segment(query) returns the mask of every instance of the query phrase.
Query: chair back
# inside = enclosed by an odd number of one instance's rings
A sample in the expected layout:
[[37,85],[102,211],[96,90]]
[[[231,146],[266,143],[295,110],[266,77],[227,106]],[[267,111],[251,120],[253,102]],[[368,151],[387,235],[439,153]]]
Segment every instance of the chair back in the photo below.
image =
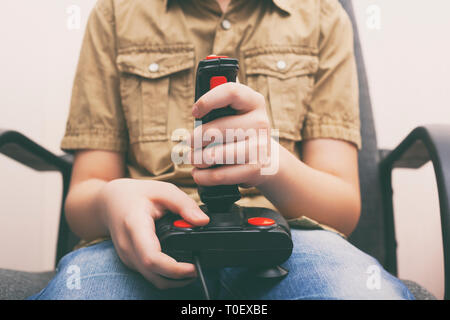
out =
[[362,147],[359,153],[359,173],[362,204],[362,208],[360,220],[357,227],[350,237],[349,241],[362,250],[378,259],[381,264],[385,265],[386,260],[385,239],[385,224],[383,212],[383,203],[379,172],[379,155],[368,83],[361,47],[353,6],[351,0],[339,0],[351,19],[353,25],[354,35],[354,48],[358,74],[359,86],[359,100],[361,125]]

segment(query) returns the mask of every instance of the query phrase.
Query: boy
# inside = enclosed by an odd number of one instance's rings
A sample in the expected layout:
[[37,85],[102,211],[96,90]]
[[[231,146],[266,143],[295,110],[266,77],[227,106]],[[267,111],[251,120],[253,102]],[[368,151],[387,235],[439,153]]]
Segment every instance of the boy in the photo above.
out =
[[[61,299],[187,299],[202,298],[193,264],[179,262],[162,253],[155,231],[155,221],[168,211],[176,213],[193,225],[206,225],[210,219],[198,208],[197,185],[239,184],[245,197],[238,204],[250,206],[263,206],[278,210],[291,223],[294,251],[285,265],[290,272],[286,278],[277,282],[254,281],[238,268],[227,268],[207,276],[221,299],[413,299],[412,295],[401,282],[384,271],[377,261],[352,246],[344,239],[355,229],[360,213],[360,205],[357,152],[360,145],[357,80],[353,51],[351,23],[337,0],[216,0],[167,1],[159,0],[100,0],[90,15],[74,85],[72,104],[62,148],[76,153],[70,189],[66,202],[66,217],[73,231],[87,243],[60,260],[57,274],[47,287],[33,298]],[[178,141],[170,138],[175,129],[192,128],[194,118],[200,118],[213,109],[228,105],[237,110],[237,115],[218,119],[202,126],[202,130],[251,129],[279,129],[278,170],[272,175],[261,175],[262,164],[248,162],[248,148],[264,149],[264,141],[227,141],[215,147],[209,156],[233,149],[245,159],[245,163],[211,167],[212,163],[179,164],[171,162],[171,150]],[[219,85],[194,103],[194,72],[198,61],[213,53],[238,58],[240,62],[239,82]],[[82,271],[81,290],[68,290],[65,285],[67,267],[77,264]],[[376,291],[366,286],[368,267],[380,269],[380,286]],[[194,137],[200,135],[198,128],[192,132]]]

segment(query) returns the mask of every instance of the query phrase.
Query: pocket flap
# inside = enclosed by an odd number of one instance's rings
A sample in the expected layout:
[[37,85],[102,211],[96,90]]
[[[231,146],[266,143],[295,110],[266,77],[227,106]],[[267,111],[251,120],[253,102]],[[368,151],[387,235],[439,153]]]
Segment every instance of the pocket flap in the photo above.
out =
[[317,56],[302,48],[280,47],[264,47],[244,51],[245,73],[248,75],[261,74],[273,76],[282,79],[286,79],[297,76],[313,74],[317,72],[319,61]]
[[116,62],[120,72],[135,74],[145,78],[155,79],[187,69],[194,68],[194,48],[190,45],[183,45],[181,46],[175,45],[173,46],[164,46],[135,48],[119,51]]

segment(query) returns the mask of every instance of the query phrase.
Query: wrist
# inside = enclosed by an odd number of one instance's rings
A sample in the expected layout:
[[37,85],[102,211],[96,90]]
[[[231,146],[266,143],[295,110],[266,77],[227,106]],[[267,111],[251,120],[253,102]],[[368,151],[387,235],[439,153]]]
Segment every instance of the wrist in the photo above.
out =
[[109,230],[106,225],[103,219],[104,206],[102,190],[107,181],[105,181],[98,179],[89,179],[72,185],[69,194],[66,199],[65,206],[65,217],[72,231],[80,238],[86,240],[92,240],[101,236],[107,235]]
[[118,179],[114,180],[108,181],[101,181],[103,182],[98,191],[96,198],[96,210],[99,220],[104,227],[109,230],[110,228],[109,215],[108,215],[110,203],[114,197],[115,187]]
[[267,175],[263,182],[259,185],[257,187],[261,192],[265,193],[266,191],[270,191],[273,187],[278,185],[282,178],[285,174],[289,165],[289,157],[292,156],[288,150],[287,150],[277,142],[273,141],[273,147],[275,147],[275,150],[271,150],[272,157],[271,158],[270,169],[264,168],[261,172],[261,174]]

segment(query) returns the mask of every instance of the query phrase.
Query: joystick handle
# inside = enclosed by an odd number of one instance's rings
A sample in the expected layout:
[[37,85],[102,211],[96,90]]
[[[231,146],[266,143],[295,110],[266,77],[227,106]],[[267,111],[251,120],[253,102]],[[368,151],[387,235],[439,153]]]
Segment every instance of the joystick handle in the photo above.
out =
[[[196,101],[207,92],[217,86],[227,82],[236,82],[237,73],[239,68],[238,60],[224,56],[209,56],[205,59],[200,61],[198,66],[196,75],[195,100]],[[208,213],[223,212],[227,212],[234,203],[242,197],[237,185],[219,185],[217,186],[198,186],[198,192],[201,200],[206,206]],[[218,118],[235,114],[235,110],[229,106],[222,108],[213,110],[199,120],[203,123],[207,123]]]

